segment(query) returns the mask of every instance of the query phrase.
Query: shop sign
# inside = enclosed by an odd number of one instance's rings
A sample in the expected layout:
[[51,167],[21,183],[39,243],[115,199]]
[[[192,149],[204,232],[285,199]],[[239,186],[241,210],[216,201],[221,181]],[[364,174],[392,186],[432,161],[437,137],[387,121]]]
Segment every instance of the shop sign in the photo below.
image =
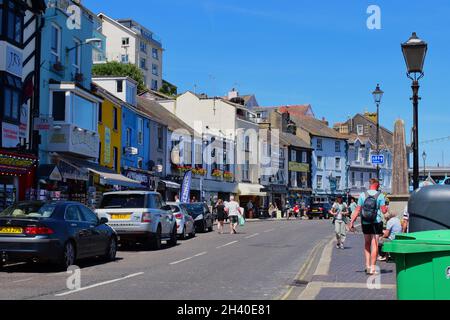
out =
[[139,182],[144,185],[149,185],[149,176],[144,174],[139,173],[132,171],[128,171],[126,174],[127,177],[131,179]]
[[109,164],[111,161],[111,132],[110,128],[105,126],[104,145],[104,163]]
[[5,148],[16,148],[19,143],[19,128],[17,125],[13,125],[9,123],[3,122],[2,123],[2,146]]
[[15,156],[13,156],[5,154],[0,154],[0,165],[5,166],[7,166],[19,168],[30,168],[35,162],[36,161],[30,158],[20,157],[19,155]]
[[289,171],[298,172],[302,172],[306,173],[310,171],[310,167],[309,164],[303,163],[293,162],[289,162]]
[[59,168],[62,176],[66,181],[67,179],[74,180],[87,181],[89,180],[87,170],[86,172],[82,172],[82,171],[70,165],[63,161],[60,161],[58,165]]
[[19,77],[22,78],[22,73],[23,67],[22,56],[23,58],[21,51],[18,50],[10,46],[6,46],[6,71]]
[[46,131],[50,130],[53,126],[53,118],[51,117],[39,117],[34,119],[34,130],[39,131]]

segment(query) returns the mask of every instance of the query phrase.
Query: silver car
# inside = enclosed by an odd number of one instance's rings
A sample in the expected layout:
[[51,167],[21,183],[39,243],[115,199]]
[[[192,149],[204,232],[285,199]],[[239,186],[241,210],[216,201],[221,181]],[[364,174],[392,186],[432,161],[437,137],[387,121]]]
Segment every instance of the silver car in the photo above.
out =
[[177,222],[177,231],[178,235],[181,239],[185,239],[189,237],[195,237],[196,233],[194,220],[193,218],[182,204],[173,202],[171,202],[166,204],[170,206]]
[[140,243],[157,250],[161,248],[161,241],[166,240],[169,245],[174,246],[177,244],[177,226],[175,217],[172,213],[171,208],[164,203],[160,194],[156,192],[144,191],[123,191],[104,193],[100,207],[96,211],[99,218],[107,218],[109,226],[115,230],[120,238],[120,243],[132,243],[130,244]]

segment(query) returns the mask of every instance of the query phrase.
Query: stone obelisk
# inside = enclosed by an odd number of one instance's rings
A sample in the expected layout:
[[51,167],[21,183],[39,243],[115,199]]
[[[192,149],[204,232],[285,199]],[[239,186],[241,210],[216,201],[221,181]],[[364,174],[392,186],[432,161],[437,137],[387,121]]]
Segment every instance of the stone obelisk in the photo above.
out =
[[398,215],[402,214],[409,198],[409,178],[406,145],[406,138],[404,121],[400,119],[395,122],[394,136],[393,141],[394,142],[393,155],[392,190],[392,195],[389,196],[390,202],[390,211]]

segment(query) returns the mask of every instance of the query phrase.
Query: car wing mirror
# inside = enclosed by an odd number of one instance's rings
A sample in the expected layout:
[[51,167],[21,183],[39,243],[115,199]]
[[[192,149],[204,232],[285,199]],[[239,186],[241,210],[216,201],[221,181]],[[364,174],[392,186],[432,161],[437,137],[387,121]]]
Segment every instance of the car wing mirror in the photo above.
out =
[[100,217],[99,224],[100,225],[106,224],[110,221],[105,217],[102,217],[101,219]]

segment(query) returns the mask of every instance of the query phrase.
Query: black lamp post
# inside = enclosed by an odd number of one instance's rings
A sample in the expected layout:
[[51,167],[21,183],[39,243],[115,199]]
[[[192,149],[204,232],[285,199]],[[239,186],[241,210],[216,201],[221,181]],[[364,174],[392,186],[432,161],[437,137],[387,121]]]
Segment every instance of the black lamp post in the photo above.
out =
[[[377,86],[375,90],[372,94],[374,98],[375,103],[377,107],[377,117],[376,138],[376,144],[377,144],[376,148],[377,156],[379,155],[380,151],[380,146],[379,148],[380,143],[379,141],[380,135],[379,137],[380,131],[379,110],[380,103],[384,93],[380,88],[380,84],[377,84]],[[379,164],[377,164],[377,178],[379,181],[380,177],[380,171]]]
[[427,155],[425,151],[424,151],[422,155],[423,160],[424,164],[424,168],[423,170],[424,176],[424,180],[426,180],[426,161]]
[[412,80],[413,97],[411,99],[413,102],[413,176],[413,186],[414,190],[419,189],[419,145],[418,122],[418,105],[420,98],[418,94],[419,92],[419,81],[424,75],[423,68],[428,46],[426,42],[418,38],[415,32],[413,32],[409,40],[401,45],[407,68],[407,77]]

